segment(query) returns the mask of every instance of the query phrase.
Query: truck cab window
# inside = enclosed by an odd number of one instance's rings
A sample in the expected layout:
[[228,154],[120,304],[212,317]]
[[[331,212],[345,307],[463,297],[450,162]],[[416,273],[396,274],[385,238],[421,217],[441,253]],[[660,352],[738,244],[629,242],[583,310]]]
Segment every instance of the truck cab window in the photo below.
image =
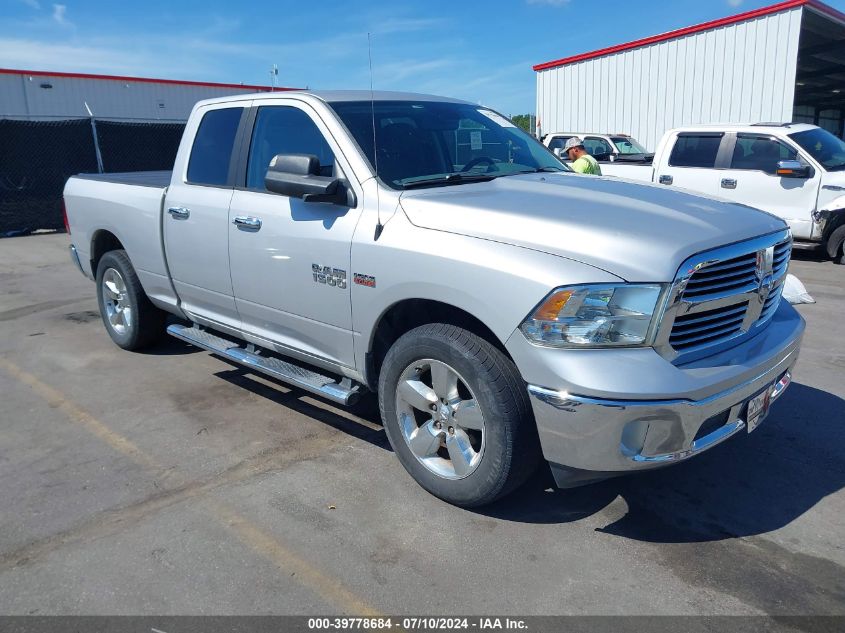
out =
[[608,156],[613,153],[613,149],[607,141],[598,137],[588,137],[590,136],[584,138],[584,145],[587,152],[593,156]]
[[548,147],[552,152],[556,149],[562,149],[566,143],[571,137],[567,136],[562,136],[558,137],[555,137],[550,143]]
[[797,151],[772,138],[745,134],[738,134],[731,162],[731,169],[750,170],[756,170],[775,175],[778,162],[782,160],[797,160]]
[[194,184],[225,186],[231,185],[228,178],[232,151],[243,110],[242,107],[211,110],[204,115],[198,128],[192,148],[187,171],[187,182]]
[[722,139],[723,134],[696,134],[682,134],[678,136],[669,158],[669,165],[677,167],[687,167],[714,168],[717,156]]
[[611,137],[611,141],[615,144],[620,154],[626,155],[635,154],[648,154],[649,152],[634,139],[629,137],[621,136],[619,137]]
[[256,119],[249,152],[246,184],[247,188],[265,190],[264,179],[271,160],[276,154],[310,154],[318,157],[321,168],[321,176],[332,176],[334,167],[334,155],[325,138],[314,122],[304,111],[288,106],[265,106],[259,108]]

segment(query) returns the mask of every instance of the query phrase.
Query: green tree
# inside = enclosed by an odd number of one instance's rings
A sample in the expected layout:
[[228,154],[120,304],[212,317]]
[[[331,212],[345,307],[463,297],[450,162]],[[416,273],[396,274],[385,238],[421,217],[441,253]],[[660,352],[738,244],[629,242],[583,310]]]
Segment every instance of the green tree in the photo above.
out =
[[533,115],[529,114],[522,114],[518,115],[511,116],[511,121],[518,127],[530,134],[534,134],[534,130],[531,129],[532,119]]

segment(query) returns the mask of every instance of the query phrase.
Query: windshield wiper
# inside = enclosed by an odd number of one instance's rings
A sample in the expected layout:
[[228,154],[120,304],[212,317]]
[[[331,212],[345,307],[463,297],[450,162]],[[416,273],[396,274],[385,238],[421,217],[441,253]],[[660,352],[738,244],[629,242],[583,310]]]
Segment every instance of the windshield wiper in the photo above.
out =
[[522,174],[529,173],[546,173],[551,172],[555,173],[560,172],[565,172],[566,170],[550,166],[535,168],[527,170],[522,170],[514,173]]
[[468,182],[479,182],[493,180],[502,174],[491,175],[493,174],[471,174],[453,173],[446,176],[442,176],[413,181],[402,185],[404,189],[408,189],[432,185],[443,185],[460,184]]

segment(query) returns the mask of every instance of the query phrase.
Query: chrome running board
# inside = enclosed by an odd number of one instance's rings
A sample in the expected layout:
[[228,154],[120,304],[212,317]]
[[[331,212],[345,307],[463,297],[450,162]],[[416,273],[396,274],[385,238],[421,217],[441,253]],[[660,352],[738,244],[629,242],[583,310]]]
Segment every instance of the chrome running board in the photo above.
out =
[[222,357],[280,380],[291,385],[343,405],[351,405],[357,400],[361,387],[348,378],[339,378],[327,376],[288,361],[272,356],[261,356],[236,343],[195,326],[191,327],[172,323],[167,329],[168,334],[196,346],[207,350]]

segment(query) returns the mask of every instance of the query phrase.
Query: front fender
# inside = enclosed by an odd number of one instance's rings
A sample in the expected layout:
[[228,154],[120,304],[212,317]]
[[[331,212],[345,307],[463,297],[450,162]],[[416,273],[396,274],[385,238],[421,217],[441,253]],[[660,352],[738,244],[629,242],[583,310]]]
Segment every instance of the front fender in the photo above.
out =
[[845,221],[845,194],[828,201],[823,208],[812,213],[813,226],[811,235],[815,238],[820,239],[824,242],[830,234],[834,230]]
[[[352,247],[352,280],[351,293],[356,362],[358,367],[365,367],[365,356],[372,348],[376,327],[384,313],[399,302],[408,299],[429,299],[459,308],[481,321],[503,344],[528,314],[553,288],[563,285],[584,283],[619,282],[620,278],[600,269],[555,255],[498,242],[414,226],[403,214],[397,213],[386,226],[379,240],[365,239],[354,241]],[[374,287],[355,283],[355,274],[374,277]],[[374,232],[360,225],[356,235],[371,236]],[[364,217],[361,222],[366,224],[374,219]]]

